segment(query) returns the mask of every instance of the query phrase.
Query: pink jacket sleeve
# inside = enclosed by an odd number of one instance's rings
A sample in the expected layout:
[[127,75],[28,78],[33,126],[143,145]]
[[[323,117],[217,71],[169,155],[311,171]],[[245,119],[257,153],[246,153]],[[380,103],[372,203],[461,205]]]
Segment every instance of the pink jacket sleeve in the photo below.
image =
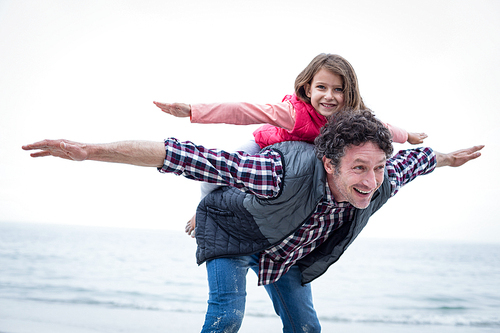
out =
[[392,125],[387,123],[381,122],[383,123],[385,127],[387,127],[393,136],[393,142],[400,143],[405,143],[408,139],[408,135],[407,131],[401,128]]
[[240,125],[261,124],[269,124],[289,130],[293,129],[295,122],[295,111],[290,102],[287,101],[275,104],[266,104],[262,105],[247,103],[225,103],[195,104],[191,105],[191,123],[201,123],[210,124],[219,123]]

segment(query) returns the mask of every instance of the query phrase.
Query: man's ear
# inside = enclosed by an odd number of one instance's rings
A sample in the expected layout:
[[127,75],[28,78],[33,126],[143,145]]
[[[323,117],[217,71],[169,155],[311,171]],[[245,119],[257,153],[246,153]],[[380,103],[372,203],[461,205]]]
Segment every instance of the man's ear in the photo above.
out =
[[322,160],[325,170],[328,174],[333,174],[335,172],[335,168],[334,167],[331,163],[331,159],[327,158],[324,155],[322,159]]

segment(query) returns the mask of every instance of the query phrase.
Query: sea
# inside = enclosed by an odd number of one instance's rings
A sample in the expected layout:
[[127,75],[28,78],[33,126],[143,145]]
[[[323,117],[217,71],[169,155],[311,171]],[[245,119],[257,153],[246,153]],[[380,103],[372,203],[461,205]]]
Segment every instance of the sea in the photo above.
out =
[[[204,265],[198,266],[195,262],[196,241],[180,231],[132,229],[0,222],[0,299],[35,302],[42,304],[81,304],[97,308],[120,308],[144,311],[161,311],[204,315],[208,293]],[[500,244],[489,244],[443,241],[382,239],[364,238],[360,236],[346,252],[343,257],[322,276],[312,283],[315,307],[322,322],[361,323],[380,323],[430,327],[480,327],[500,330]],[[261,317],[276,317],[264,288],[258,287],[256,275],[251,270],[248,275],[248,292],[246,316]]]

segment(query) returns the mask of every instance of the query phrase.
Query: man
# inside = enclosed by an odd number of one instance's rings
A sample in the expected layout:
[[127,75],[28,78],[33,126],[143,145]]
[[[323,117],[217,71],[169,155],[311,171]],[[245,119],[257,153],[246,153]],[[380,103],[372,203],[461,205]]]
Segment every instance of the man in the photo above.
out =
[[257,273],[260,285],[264,285],[283,324],[285,332],[320,332],[320,325],[312,303],[310,282],[321,275],[338,259],[367,223],[370,216],[374,213],[403,186],[418,176],[432,172],[436,167],[447,166],[456,167],[478,157],[483,146],[477,146],[447,154],[438,153],[427,147],[402,151],[391,158],[393,150],[389,131],[368,111],[341,114],[324,127],[314,146],[301,142],[284,142],[262,150],[260,154],[252,155],[211,150],[187,142],[181,143],[174,139],[168,139],[163,143],[129,141],[109,144],[84,144],[61,140],[46,140],[22,147],[26,150],[40,149],[30,156],[54,156],[81,161],[85,159],[155,167],[161,171],[184,176],[188,178],[229,186],[218,189],[203,199],[197,210],[197,260],[199,264],[206,262],[210,293],[205,323],[202,332],[237,332],[244,315],[246,274],[249,267]]

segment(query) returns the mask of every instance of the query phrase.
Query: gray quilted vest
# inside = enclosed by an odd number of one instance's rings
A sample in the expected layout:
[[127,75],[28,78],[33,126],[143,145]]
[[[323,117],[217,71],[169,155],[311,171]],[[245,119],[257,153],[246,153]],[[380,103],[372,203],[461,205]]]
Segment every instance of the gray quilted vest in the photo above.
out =
[[[274,199],[260,199],[253,195],[231,187],[222,187],[207,195],[200,203],[197,210],[196,238],[198,246],[196,253],[198,265],[209,259],[247,255],[260,252],[280,242],[291,234],[309,219],[321,199],[325,194],[326,176],[322,162],[315,155],[313,145],[303,142],[294,141],[275,144],[270,148],[280,153],[285,170],[280,194]],[[374,195],[368,209],[356,209],[353,221],[344,224],[331,235],[323,244],[297,263],[302,272],[302,283],[308,283],[324,273],[330,265],[337,261],[367,223],[370,216],[382,206],[390,196],[390,185],[386,176],[383,184]]]

